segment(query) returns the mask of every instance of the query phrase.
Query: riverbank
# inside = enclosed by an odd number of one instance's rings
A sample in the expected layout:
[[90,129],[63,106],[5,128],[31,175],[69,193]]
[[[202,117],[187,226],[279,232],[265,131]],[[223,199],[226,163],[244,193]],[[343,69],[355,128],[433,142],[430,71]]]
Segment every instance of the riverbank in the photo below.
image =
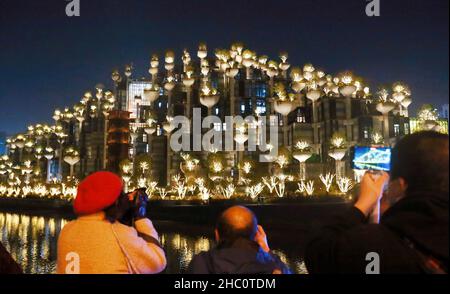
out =
[[[316,197],[297,199],[278,199],[269,203],[263,203],[259,204],[236,200],[226,201],[212,201],[207,204],[194,203],[187,201],[151,201],[148,207],[148,215],[154,222],[169,260],[165,273],[179,273],[185,270],[193,255],[215,246],[214,235],[214,224],[218,216],[226,207],[237,204],[244,204],[254,211],[267,234],[271,248],[297,273],[304,273],[303,255],[306,242],[319,226],[327,222],[329,218],[347,209],[350,203],[335,197],[320,196]],[[52,273],[55,269],[57,239],[63,224],[75,217],[70,202],[59,200],[35,199],[0,198],[0,218],[5,222],[0,227],[3,237],[1,241],[21,264],[27,273]],[[27,258],[23,259],[23,248],[29,248],[30,244],[39,244],[40,248],[46,248],[43,255],[27,249]],[[34,234],[23,234],[33,229]]]
[[[261,221],[272,226],[310,226],[314,227],[322,223],[331,216],[344,211],[350,204],[341,198],[329,196],[321,196],[301,199],[278,199],[269,203],[256,203],[234,200],[215,200],[208,203],[195,203],[188,201],[172,201],[168,200],[160,201],[159,200],[151,201],[148,206],[148,214],[150,218],[160,221],[173,221],[197,224],[213,224],[221,212],[228,207],[233,205],[240,204],[245,205],[252,209]],[[47,216],[63,216],[70,219],[75,217],[73,213],[71,203],[63,200],[31,198],[0,198],[0,210],[7,211],[37,214]]]

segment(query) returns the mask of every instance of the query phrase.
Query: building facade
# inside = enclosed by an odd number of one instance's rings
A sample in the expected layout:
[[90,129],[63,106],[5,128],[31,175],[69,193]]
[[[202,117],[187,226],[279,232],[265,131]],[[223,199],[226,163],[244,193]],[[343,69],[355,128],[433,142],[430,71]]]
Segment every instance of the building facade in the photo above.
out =
[[[127,160],[131,162],[140,155],[148,155],[151,160],[150,172],[153,179],[161,186],[169,185],[172,177],[182,172],[183,152],[174,152],[169,145],[170,138],[177,129],[172,123],[173,117],[182,116],[188,118],[190,146],[199,141],[208,129],[202,129],[200,134],[193,134],[194,109],[200,109],[202,118],[212,114],[221,120],[210,127],[222,131],[233,129],[236,143],[241,139],[245,150],[221,152],[225,165],[221,172],[227,177],[237,178],[242,161],[248,158],[257,162],[262,151],[248,151],[248,135],[251,128],[258,128],[253,121],[241,126],[225,124],[227,116],[255,117],[258,124],[277,127],[278,141],[272,143],[291,152],[295,151],[298,142],[305,142],[311,146],[313,155],[306,163],[314,176],[328,171],[335,172],[334,159],[328,155],[333,148],[332,137],[338,135],[342,137],[347,151],[352,146],[373,144],[391,146],[401,137],[417,130],[415,121],[409,118],[408,107],[411,103],[411,94],[405,85],[397,83],[391,88],[373,92],[359,78],[348,72],[330,75],[308,63],[302,67],[292,67],[287,61],[287,54],[280,54],[280,61],[270,60],[265,56],[259,56],[235,43],[230,50],[217,49],[212,57],[202,44],[199,48],[196,59],[184,50],[179,63],[175,58],[175,54],[169,50],[162,59],[152,55],[150,62],[149,77],[133,77],[133,67],[127,65],[123,74],[116,70],[112,74],[113,85],[109,91],[99,84],[94,91],[86,92],[78,104],[60,111],[54,111],[55,126],[33,125],[21,138],[13,137],[9,142],[11,156],[17,163],[25,156],[40,154],[33,160],[47,178],[63,178],[69,175],[71,163],[75,162],[73,172],[79,179],[97,170],[110,170],[120,173],[121,162]],[[205,170],[210,169],[207,162],[214,150],[189,152],[201,160]],[[297,174],[301,168],[294,159],[285,168],[288,173]],[[273,171],[274,163],[261,163],[260,170]],[[77,150],[76,156],[65,154],[69,148]],[[350,171],[349,157],[347,152],[345,170]],[[28,142],[36,147],[27,149],[23,146]],[[266,138],[270,136],[269,128],[265,128]]]

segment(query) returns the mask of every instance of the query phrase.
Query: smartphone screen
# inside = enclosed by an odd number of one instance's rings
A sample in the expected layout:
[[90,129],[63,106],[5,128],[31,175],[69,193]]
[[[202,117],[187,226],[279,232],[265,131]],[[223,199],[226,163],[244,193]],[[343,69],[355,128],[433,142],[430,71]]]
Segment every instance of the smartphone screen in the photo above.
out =
[[352,154],[351,160],[352,168],[359,170],[371,170],[390,171],[391,157],[391,147],[380,147],[360,146],[356,146],[352,148],[351,154]]

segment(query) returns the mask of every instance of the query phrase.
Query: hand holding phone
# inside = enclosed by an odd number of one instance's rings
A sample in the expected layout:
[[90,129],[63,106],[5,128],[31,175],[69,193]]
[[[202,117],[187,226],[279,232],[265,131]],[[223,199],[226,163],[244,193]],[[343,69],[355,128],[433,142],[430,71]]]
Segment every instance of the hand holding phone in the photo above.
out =
[[146,217],[146,210],[148,201],[148,197],[145,191],[147,189],[143,188],[139,188],[128,194],[129,201],[132,203],[131,208],[132,206],[134,220],[138,220]]
[[385,172],[381,171],[367,171],[362,178],[360,192],[357,202],[355,203],[355,207],[359,209],[365,216],[369,216],[374,210],[374,209],[379,211],[379,202],[382,196],[385,185],[387,184],[389,179],[389,175]]

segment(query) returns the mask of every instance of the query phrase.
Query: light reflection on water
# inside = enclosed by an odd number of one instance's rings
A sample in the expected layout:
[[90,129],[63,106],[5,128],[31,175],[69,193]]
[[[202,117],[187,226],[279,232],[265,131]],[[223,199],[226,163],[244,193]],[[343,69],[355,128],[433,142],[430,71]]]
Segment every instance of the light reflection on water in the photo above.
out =
[[[36,216],[13,213],[8,213],[0,212],[0,230],[1,236],[0,240],[6,249],[10,252],[13,257],[22,267],[25,273],[36,273],[40,274],[53,273],[56,271],[56,257],[57,239],[60,231],[69,220],[64,218]],[[214,241],[204,235],[170,232],[160,232],[161,243],[166,251],[168,263],[165,273],[179,273],[185,271],[191,260],[194,255],[214,247]],[[299,257],[289,257],[283,250],[274,250],[283,262],[287,263],[296,273],[305,273],[306,271],[304,264]],[[175,225],[179,227],[180,223]]]

